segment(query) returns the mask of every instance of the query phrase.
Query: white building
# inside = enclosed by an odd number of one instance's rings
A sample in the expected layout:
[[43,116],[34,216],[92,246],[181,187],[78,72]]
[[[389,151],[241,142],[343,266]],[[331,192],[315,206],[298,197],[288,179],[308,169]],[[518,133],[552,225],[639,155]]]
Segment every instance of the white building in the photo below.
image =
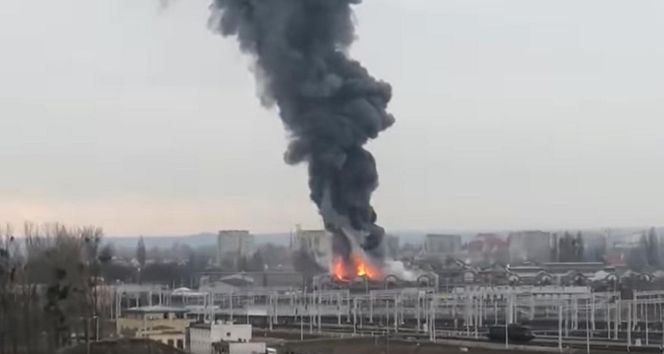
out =
[[241,324],[221,323],[212,323],[192,324],[189,329],[190,347],[190,352],[194,354],[215,354],[219,353],[234,354],[252,354],[265,353],[266,348],[265,343],[251,342],[252,336],[252,326],[249,324]]
[[255,242],[254,235],[245,230],[225,230],[219,232],[217,240],[217,265],[222,266],[230,264],[237,265],[240,258],[252,257],[255,252]]

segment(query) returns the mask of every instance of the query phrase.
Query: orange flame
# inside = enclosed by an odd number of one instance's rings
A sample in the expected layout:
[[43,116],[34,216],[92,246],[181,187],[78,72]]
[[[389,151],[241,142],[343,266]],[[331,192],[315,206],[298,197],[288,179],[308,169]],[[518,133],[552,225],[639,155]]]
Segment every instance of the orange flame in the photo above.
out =
[[366,277],[370,279],[377,279],[379,274],[378,270],[369,262],[361,256],[356,253],[354,253],[352,258],[354,263],[356,267],[356,275],[359,277]]
[[336,280],[343,281],[349,281],[358,278],[366,278],[374,280],[379,279],[380,275],[379,271],[372,263],[359,253],[356,252],[351,255],[350,264],[347,264],[342,257],[335,257],[333,260],[332,273]]
[[333,274],[336,279],[340,281],[347,281],[346,277],[347,275],[346,267],[344,261],[341,257],[335,257],[333,261]]

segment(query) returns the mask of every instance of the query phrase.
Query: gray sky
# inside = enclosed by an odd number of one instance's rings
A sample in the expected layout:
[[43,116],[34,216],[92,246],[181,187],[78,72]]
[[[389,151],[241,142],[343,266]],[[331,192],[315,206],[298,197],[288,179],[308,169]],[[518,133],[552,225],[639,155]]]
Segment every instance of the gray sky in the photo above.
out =
[[[381,223],[390,228],[531,228],[664,224],[664,2],[657,0],[628,1],[438,0],[369,0],[357,10],[359,40],[353,51],[375,75],[393,83],[395,96],[390,109],[398,118],[397,124],[369,146],[378,159],[382,185],[374,196]],[[172,234],[231,228],[248,228],[255,231],[285,231],[297,223],[314,228],[320,224],[314,207],[308,200],[305,168],[285,166],[281,160],[287,137],[275,113],[259,108],[247,59],[238,53],[236,44],[207,31],[208,1],[200,0],[179,1],[164,12],[151,0],[2,0],[0,8],[0,220],[58,221],[103,226],[109,234]]]

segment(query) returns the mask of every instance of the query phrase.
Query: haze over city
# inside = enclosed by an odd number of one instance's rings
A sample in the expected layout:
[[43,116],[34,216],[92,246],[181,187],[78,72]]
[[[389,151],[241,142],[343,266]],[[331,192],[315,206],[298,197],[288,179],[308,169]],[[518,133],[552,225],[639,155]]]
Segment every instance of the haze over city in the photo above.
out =
[[[664,4],[659,1],[559,1],[541,4],[528,1],[494,1],[372,0],[357,8],[358,40],[351,51],[377,76],[393,84],[394,96],[389,109],[397,118],[396,125],[368,146],[378,160],[381,183],[373,198],[381,224],[389,229],[493,229],[664,225],[661,183],[664,179],[663,92],[664,50],[659,37],[664,31]],[[0,8],[0,42],[4,44],[0,61],[0,140],[0,214],[3,220],[19,224],[24,220],[100,225],[108,235],[171,235],[241,227],[256,232],[288,231],[296,224],[320,228],[320,217],[308,197],[306,168],[282,163],[287,137],[275,111],[266,111],[256,103],[256,89],[247,58],[238,52],[236,44],[212,33],[205,25],[209,14],[207,1],[178,1],[163,9],[153,1],[66,0],[55,2],[5,0]]]

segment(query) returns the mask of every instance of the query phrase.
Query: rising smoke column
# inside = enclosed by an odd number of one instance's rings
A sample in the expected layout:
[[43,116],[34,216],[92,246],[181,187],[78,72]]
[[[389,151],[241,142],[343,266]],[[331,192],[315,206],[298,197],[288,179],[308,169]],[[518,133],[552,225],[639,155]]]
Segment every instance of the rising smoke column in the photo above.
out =
[[354,245],[359,245],[376,260],[382,260],[384,230],[376,224],[377,216],[370,203],[372,193],[378,187],[378,176],[373,155],[363,148],[364,144],[394,123],[394,117],[385,110],[391,98],[391,85],[372,77],[360,63],[349,58],[348,50],[355,38],[352,5],[359,4],[362,0],[212,0],[210,26],[225,36],[236,36],[242,51],[250,54],[255,60],[255,68],[263,105],[270,107],[276,104],[281,118],[290,134],[290,142],[284,159],[290,164],[308,162],[310,197],[317,205],[327,230],[334,234],[333,247],[335,254],[349,258]]

